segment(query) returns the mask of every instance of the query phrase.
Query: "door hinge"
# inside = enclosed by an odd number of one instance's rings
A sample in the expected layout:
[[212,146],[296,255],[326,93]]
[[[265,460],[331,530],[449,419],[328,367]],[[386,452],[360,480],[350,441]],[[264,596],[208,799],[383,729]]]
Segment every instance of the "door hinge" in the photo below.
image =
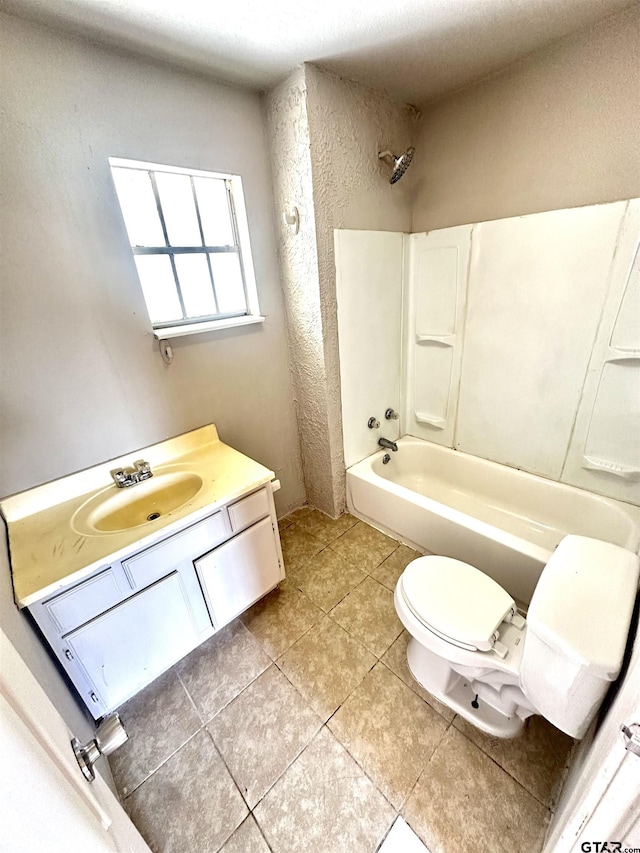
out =
[[73,660],[75,658],[69,649],[65,649],[64,652],[65,657],[69,660]]
[[629,726],[623,724],[621,727],[621,731],[623,735],[625,749],[635,755],[640,756],[640,724],[634,723]]

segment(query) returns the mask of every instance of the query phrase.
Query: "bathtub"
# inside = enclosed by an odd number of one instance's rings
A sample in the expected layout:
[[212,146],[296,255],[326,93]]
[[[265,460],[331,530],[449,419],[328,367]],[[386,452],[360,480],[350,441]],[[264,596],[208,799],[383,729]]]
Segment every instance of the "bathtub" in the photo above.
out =
[[398,450],[387,465],[383,465],[383,450],[346,469],[348,510],[375,527],[417,549],[449,556],[470,563],[492,577],[522,604],[528,604],[541,572],[554,549],[565,535],[572,533],[605,540],[637,552],[640,545],[640,508],[412,437],[398,440]]

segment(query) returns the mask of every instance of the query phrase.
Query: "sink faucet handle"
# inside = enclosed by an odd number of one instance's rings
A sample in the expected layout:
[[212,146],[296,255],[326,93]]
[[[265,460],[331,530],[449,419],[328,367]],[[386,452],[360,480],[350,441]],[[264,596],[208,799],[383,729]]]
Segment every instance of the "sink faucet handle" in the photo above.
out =
[[128,475],[122,467],[118,469],[113,469],[110,473],[115,483],[119,487],[123,487],[127,483],[128,479]]
[[134,462],[134,466],[138,475],[139,479],[144,479],[148,478],[152,476],[151,466],[146,460],[141,459]]

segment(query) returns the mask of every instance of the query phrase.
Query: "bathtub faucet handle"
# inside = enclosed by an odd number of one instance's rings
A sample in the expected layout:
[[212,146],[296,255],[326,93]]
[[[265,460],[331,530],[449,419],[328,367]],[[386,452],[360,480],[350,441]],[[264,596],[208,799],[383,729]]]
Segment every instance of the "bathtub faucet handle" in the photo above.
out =
[[388,420],[396,420],[399,418],[399,414],[393,409],[391,408],[387,408],[385,412],[385,418]]
[[368,419],[367,425],[369,429],[378,429],[380,426],[379,421],[373,416]]

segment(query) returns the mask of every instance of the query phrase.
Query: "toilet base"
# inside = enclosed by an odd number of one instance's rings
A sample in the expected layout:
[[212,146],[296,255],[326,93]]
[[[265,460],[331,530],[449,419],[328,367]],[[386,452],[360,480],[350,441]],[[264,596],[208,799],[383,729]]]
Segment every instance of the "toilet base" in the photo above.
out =
[[[476,698],[476,690],[471,682],[453,670],[446,661],[431,652],[419,643],[416,639],[412,638],[408,644],[407,653],[408,666],[413,677],[421,686],[436,698],[479,729],[493,736],[505,738],[516,737],[524,728],[524,720],[515,714],[508,715],[497,709],[480,697]],[[530,715],[532,711],[524,710],[525,717]]]

